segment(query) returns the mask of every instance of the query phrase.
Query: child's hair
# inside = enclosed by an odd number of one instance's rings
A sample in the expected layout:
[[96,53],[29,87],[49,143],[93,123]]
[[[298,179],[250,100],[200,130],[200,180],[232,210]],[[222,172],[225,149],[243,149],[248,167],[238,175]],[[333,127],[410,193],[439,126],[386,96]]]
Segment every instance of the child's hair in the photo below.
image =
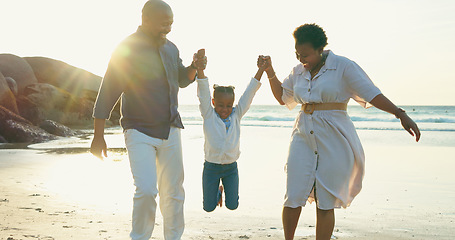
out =
[[213,97],[216,98],[218,92],[219,93],[227,93],[231,94],[235,97],[234,91],[235,87],[233,86],[219,86],[218,84],[214,84],[213,87],[214,88]]

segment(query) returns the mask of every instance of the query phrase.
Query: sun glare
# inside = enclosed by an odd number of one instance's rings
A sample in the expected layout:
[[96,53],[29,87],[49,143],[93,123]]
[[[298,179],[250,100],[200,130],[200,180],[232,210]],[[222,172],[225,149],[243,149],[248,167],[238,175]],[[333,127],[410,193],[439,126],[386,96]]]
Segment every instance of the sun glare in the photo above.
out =
[[102,160],[95,157],[89,153],[71,154],[62,154],[56,162],[48,169],[47,178],[44,182],[49,191],[68,201],[94,207],[100,210],[122,212],[129,212],[132,205],[132,198],[134,190],[128,159],[126,153],[118,153],[110,152],[110,156]]

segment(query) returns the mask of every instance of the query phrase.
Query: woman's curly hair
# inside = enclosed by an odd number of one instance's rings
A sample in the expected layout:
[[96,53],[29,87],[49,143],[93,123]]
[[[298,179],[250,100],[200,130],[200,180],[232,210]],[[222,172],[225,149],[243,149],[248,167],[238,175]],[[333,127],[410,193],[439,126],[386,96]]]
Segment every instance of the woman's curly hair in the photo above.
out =
[[327,37],[324,30],[319,26],[313,23],[314,24],[306,24],[302,25],[297,28],[296,29],[293,34],[296,42],[298,45],[306,43],[311,43],[314,49],[323,48],[328,44],[327,41]]

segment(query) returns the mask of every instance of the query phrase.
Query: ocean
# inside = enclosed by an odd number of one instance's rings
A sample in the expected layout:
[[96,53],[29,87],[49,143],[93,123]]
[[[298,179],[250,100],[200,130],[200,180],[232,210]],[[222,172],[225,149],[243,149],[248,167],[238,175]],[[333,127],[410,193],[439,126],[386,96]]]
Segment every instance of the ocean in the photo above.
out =
[[[419,145],[426,145],[455,147],[455,106],[399,106],[404,109],[413,120],[417,123],[422,135]],[[402,127],[399,121],[392,115],[377,109],[373,107],[365,109],[359,105],[348,105],[348,113],[354,124],[362,140],[371,140],[377,143],[384,143],[389,144],[394,141],[397,144],[404,142],[412,144],[411,138]],[[300,108],[298,107],[290,111],[285,106],[275,105],[252,105],[241,121],[242,126],[262,127],[271,128],[279,128],[290,132]],[[29,145],[28,148],[35,148],[39,146],[47,148],[51,148],[72,147],[84,145],[89,146],[87,136],[91,137],[93,133],[93,128],[81,130],[85,134],[79,138],[61,139],[44,144]],[[202,126],[202,119],[197,105],[180,105],[179,110],[184,126]],[[122,130],[120,126],[107,128],[105,131],[107,135],[122,135]],[[109,146],[123,148],[123,138],[120,136]],[[0,148],[24,148],[23,144],[0,144]],[[201,131],[196,137],[203,137]]]
[[[376,145],[383,144],[402,145],[404,144],[410,146],[415,142],[412,138],[402,127],[399,120],[391,114],[382,111],[374,107],[366,109],[357,104],[355,105],[348,105],[348,113],[354,124],[362,142],[373,141]],[[398,106],[404,109],[407,113],[417,124],[421,132],[422,136],[419,142],[419,146],[436,146],[455,147],[455,106],[409,106]],[[299,106],[290,111],[285,106],[275,105],[252,105],[241,121],[242,126],[281,128],[284,130],[291,129],[300,109]],[[180,105],[179,109],[184,125],[202,125],[202,119],[197,105]]]
[[[418,125],[421,131],[432,131],[455,132],[455,106],[399,106],[404,109],[407,113]],[[300,109],[299,106],[290,111],[285,106],[275,105],[252,105],[241,121],[241,125],[248,126],[279,127],[292,128],[295,119]],[[392,115],[377,109],[373,107],[365,109],[359,105],[348,105],[348,113],[357,129],[360,130],[403,130],[399,121]],[[202,119],[197,105],[179,105],[179,112],[185,125],[202,125]]]

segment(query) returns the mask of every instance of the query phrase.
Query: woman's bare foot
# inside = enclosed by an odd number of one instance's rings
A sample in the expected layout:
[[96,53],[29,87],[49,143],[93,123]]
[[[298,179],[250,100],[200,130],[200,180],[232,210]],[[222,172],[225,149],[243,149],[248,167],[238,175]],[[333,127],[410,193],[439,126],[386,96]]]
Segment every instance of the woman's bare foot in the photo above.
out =
[[218,206],[221,207],[222,207],[222,199],[223,187],[221,184],[219,187],[219,191],[220,197],[218,202]]

